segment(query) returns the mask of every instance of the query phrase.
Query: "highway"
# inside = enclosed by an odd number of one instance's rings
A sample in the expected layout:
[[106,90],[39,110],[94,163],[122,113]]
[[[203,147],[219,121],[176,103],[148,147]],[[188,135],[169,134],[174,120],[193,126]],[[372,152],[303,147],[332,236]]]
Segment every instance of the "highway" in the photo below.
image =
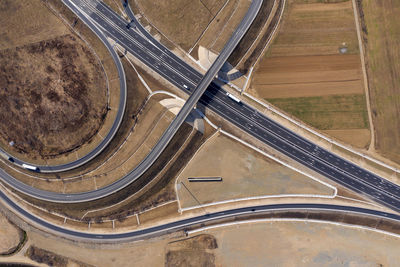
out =
[[230,219],[239,220],[248,216],[280,211],[327,211],[345,213],[352,215],[361,215],[392,220],[396,222],[400,222],[400,215],[373,210],[355,207],[323,204],[279,204],[247,207],[206,214],[161,225],[124,233],[106,234],[75,231],[58,226],[48,222],[32,214],[8,198],[4,193],[0,191],[0,198],[4,204],[22,219],[32,225],[47,232],[73,240],[88,242],[107,243],[126,242],[159,236],[188,229],[190,227],[198,227],[202,224],[208,223],[222,219]]
[[85,17],[81,18],[98,37],[103,43],[110,53],[116,66],[118,73],[120,84],[120,95],[116,117],[108,133],[94,149],[84,156],[74,161],[65,164],[55,165],[36,165],[17,158],[7,153],[7,152],[0,148],[0,155],[11,163],[23,168],[23,165],[28,165],[37,168],[36,172],[49,173],[62,172],[76,168],[90,161],[102,152],[112,140],[117,132],[122,121],[125,112],[127,92],[125,73],[120,59],[118,55],[106,38],[105,34],[101,31],[90,21]]
[[[98,3],[94,11],[92,6],[82,6],[68,5],[72,2],[64,0],[67,5],[88,25],[98,34],[100,25],[107,35],[117,40],[119,44],[125,48],[162,76],[186,92],[192,94],[187,102],[188,107],[192,107],[198,101],[238,127],[279,151],[333,180],[367,196],[399,212],[399,187],[329,152],[306,140],[266,117],[248,105],[242,102],[238,103],[227,96],[225,91],[214,83],[209,84],[218,69],[217,65],[206,74],[203,80],[201,75],[161,45],[155,45],[155,40],[147,40],[145,35],[126,28],[125,23],[115,14],[110,14],[111,10]],[[88,233],[70,230],[52,224],[37,217],[15,203],[0,190],[0,198],[5,206],[16,212],[19,216],[33,225],[52,233],[76,240],[105,243],[124,242],[162,235],[183,230],[205,223],[227,218],[238,219],[254,214],[278,211],[329,211],[363,215],[389,219],[400,222],[400,215],[355,207],[320,204],[282,204],[257,206],[228,210],[221,212],[212,213],[131,232],[111,234]],[[127,185],[132,179],[136,179],[135,172],[141,164],[127,176],[108,187],[99,190],[78,194],[59,194],[35,189],[20,182],[9,175],[4,170],[0,169],[0,175],[4,181],[16,189],[29,194],[30,190],[34,190],[37,198],[49,201],[62,202],[75,202],[86,201],[107,195]],[[234,49],[229,45],[221,54],[221,60],[217,60],[216,64],[221,64],[229,49]],[[232,38],[235,43],[244,33],[239,30]],[[176,131],[180,124],[176,122],[169,132]],[[245,24],[250,23],[250,17],[244,17]],[[86,16],[80,12],[86,9]],[[248,14],[255,11],[250,8]],[[208,85],[208,90],[202,93]],[[163,149],[161,144],[158,149]],[[77,0],[73,1],[83,3]]]
[[[187,101],[175,118],[165,131],[157,143],[143,161],[140,162],[137,167],[124,177],[113,183],[100,189],[82,193],[66,194],[46,191],[34,188],[19,181],[8,174],[4,170],[0,169],[0,174],[2,178],[8,185],[21,192],[32,197],[46,201],[62,203],[76,203],[95,200],[112,194],[127,186],[141,176],[157,159],[164,150],[179,128],[197,103],[204,92],[226,60],[250,26],[262,4],[262,0],[255,0],[251,5],[244,18],[216,60],[204,76],[200,78],[197,85],[191,84],[194,88],[192,93]],[[100,6],[100,2],[90,1],[63,1],[75,13],[87,23],[87,17],[82,14],[78,6],[93,16],[97,16],[100,28],[101,22],[100,18],[95,11],[96,6],[92,6],[93,2]],[[137,57],[141,54],[139,49],[135,50],[130,48],[132,52],[136,51]],[[126,29],[126,21],[121,26]],[[87,24],[93,27],[93,23]],[[184,84],[179,84],[182,86],[188,86]],[[111,29],[111,32],[117,32]],[[146,58],[145,54],[142,58]]]
[[[400,211],[400,187],[395,184],[372,173],[320,147],[273,121],[243,102],[237,103],[227,96],[225,91],[215,83],[211,84],[200,99],[200,103],[212,110],[241,129],[277,150],[313,170],[344,186],[364,195],[396,211]],[[96,1],[88,1],[93,4],[79,7],[89,15],[109,35],[128,51],[163,77],[187,93],[191,93],[193,88],[198,82],[202,75],[155,40],[150,34],[146,34],[144,28],[137,26],[137,31],[126,27],[127,22],[105,5]],[[135,26],[140,24],[134,20]]]
[[[216,84],[212,82],[201,98],[199,102],[215,112],[239,128],[284,154],[332,180],[368,197],[398,212],[400,211],[400,187],[314,144],[273,121],[243,102],[237,103],[227,96],[225,91]],[[103,4],[96,1],[63,0],[65,4],[81,18],[88,18],[110,37],[140,60],[173,84],[187,93],[192,93],[202,75],[182,60],[175,56],[162,45],[154,45],[158,42],[154,39],[150,40],[142,33],[127,28],[127,22]],[[70,203],[93,200],[111,194],[128,185],[148,168],[147,164],[155,159],[150,154],[145,164],[141,164],[129,174],[111,185],[94,191],[76,194],[62,194],[44,191],[28,186],[8,175],[1,169],[0,173],[4,181],[19,191],[39,199],[49,201]],[[165,146],[161,144],[157,148]]]

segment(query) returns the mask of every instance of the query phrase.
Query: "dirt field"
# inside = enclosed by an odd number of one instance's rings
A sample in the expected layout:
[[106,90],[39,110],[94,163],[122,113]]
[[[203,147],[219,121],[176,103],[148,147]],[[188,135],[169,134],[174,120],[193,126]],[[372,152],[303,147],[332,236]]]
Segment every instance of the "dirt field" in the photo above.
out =
[[89,267],[93,265],[86,264],[82,262],[76,261],[68,258],[34,246],[29,247],[25,255],[34,261],[41,264],[45,264],[49,266],[65,267],[70,266]]
[[[286,194],[290,195],[297,194],[308,194],[333,195],[333,190],[320,183],[293,171],[257,153],[227,137],[223,136],[218,136],[210,140],[197,154],[191,161],[179,176],[177,181],[178,187],[178,195],[182,208],[219,201],[248,197]],[[188,183],[187,177],[223,177],[223,182],[205,183]]]
[[206,266],[396,266],[400,259],[398,254],[399,238],[370,231],[338,226],[329,224],[296,222],[268,222],[262,223],[244,224],[237,226],[218,228],[194,234],[186,238],[182,236],[173,236],[145,241],[135,242],[128,244],[88,248],[78,244],[69,243],[49,237],[45,237],[33,232],[29,233],[30,242],[37,248],[45,251],[54,256],[62,257],[71,261],[98,266],[164,266],[169,263],[177,263],[195,264],[192,266],[202,266],[198,263],[207,262],[211,264]]
[[202,38],[199,40],[199,44],[209,49],[215,53],[219,53],[222,49],[226,42],[238,25],[248,9],[251,1],[245,0],[229,0],[227,4],[224,8],[212,22]]
[[311,55],[319,55],[336,54],[344,41],[348,49],[348,54],[358,54],[358,43],[351,1],[347,0],[326,1],[312,0],[289,0],[285,12],[280,30],[268,54],[270,56],[288,56]]
[[368,120],[364,95],[355,94],[353,95],[341,95],[321,96],[309,97],[287,98],[279,98],[269,99],[270,102],[276,106],[301,119],[305,122],[321,130],[346,129],[368,129]]
[[175,241],[168,244],[167,248],[167,252],[165,258],[165,267],[174,266],[215,266],[215,257],[212,251],[218,248],[217,241],[212,235],[199,235],[187,239]]
[[347,129],[345,130],[325,130],[324,132],[329,135],[337,138],[347,143],[349,143],[353,144],[358,147],[367,149],[369,145],[371,137],[370,135],[370,131],[367,129]]
[[10,0],[2,0],[0,3],[0,25],[3,25],[0,29],[0,50],[17,47],[25,44],[38,42],[43,40],[50,39],[69,33],[69,30],[60,21],[56,16],[51,15],[46,7],[41,2],[41,0],[22,0],[18,1]]
[[[285,111],[314,127],[324,130],[342,130],[334,132],[334,137],[358,147],[363,148],[368,147],[369,142],[360,141],[357,137],[353,138],[353,131],[368,131],[369,127],[368,115],[364,93],[364,88],[359,50],[351,0],[325,1],[289,0],[277,36],[269,50],[256,68],[253,77],[249,90],[250,94],[268,101]],[[339,48],[347,48],[345,53],[340,53]],[[363,134],[364,138],[370,134]]]
[[362,81],[359,55],[323,55],[319,56],[301,56],[279,57],[273,57],[263,60],[257,70],[251,85],[256,89],[255,92],[260,98],[269,99],[273,98],[296,97],[321,96],[340,94],[363,94],[364,91]]
[[[275,222],[269,223],[246,224],[239,226],[235,226],[203,232],[214,235],[220,245],[216,252],[216,264],[222,266],[396,266],[400,259],[398,248],[400,244],[400,239],[374,232],[326,224],[303,222]],[[243,247],[243,240],[247,241]]]
[[375,128],[375,146],[377,151],[384,156],[400,164],[400,135],[398,130],[400,129],[400,100],[399,96],[400,88],[400,40],[399,36],[400,32],[400,21],[398,17],[400,10],[400,1],[387,1],[365,0],[362,1],[363,9],[359,14],[364,14],[363,32],[364,36],[364,44],[366,48],[367,66],[372,114]]
[[23,240],[24,239],[24,235],[23,231],[7,220],[7,219],[1,212],[0,214],[0,255],[8,255],[13,253],[18,247]]
[[[0,94],[1,103],[0,134],[1,146],[33,158],[51,158],[71,151],[90,141],[100,128],[107,114],[107,92],[104,72],[98,60],[81,40],[71,33],[65,34],[65,26],[39,1],[32,1],[25,6],[23,2],[18,4],[14,3],[0,8],[0,13],[13,15],[13,19],[5,23],[7,29],[15,29],[11,32],[3,32],[0,47],[8,47],[0,51],[0,86],[2,90]],[[36,24],[36,18],[26,8],[34,9],[54,24],[49,25],[43,21],[43,25]],[[26,34],[26,29],[19,27],[20,21],[16,21],[23,17],[25,23],[29,24],[27,18],[35,21],[29,28],[37,35]],[[13,146],[8,145],[10,141],[14,142]],[[13,48],[10,44],[18,44]]]
[[186,51],[190,49],[227,0],[206,1],[202,0],[173,0],[159,1],[135,0],[141,10],[153,25],[169,38]]

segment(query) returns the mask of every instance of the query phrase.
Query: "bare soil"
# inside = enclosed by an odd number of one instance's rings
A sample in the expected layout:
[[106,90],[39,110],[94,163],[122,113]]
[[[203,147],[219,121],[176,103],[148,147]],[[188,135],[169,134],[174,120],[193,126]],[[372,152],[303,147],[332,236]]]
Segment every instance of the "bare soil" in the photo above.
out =
[[272,56],[288,56],[311,55],[316,55],[339,54],[338,50],[344,42],[346,45],[349,54],[358,54],[358,43],[351,0],[328,1],[289,0],[278,35],[274,41],[273,45],[267,55]]
[[137,4],[149,21],[171,40],[185,50],[189,50],[209,24],[223,5],[227,0],[206,1],[202,0],[173,0],[159,1],[135,0]]
[[344,130],[326,130],[325,133],[347,143],[351,143],[357,147],[367,149],[369,145],[371,137],[370,136],[370,131],[367,129],[348,129]]
[[[215,202],[250,197],[262,196],[306,194],[323,195],[333,195],[333,189],[329,188],[322,184],[287,168],[274,161],[269,159],[247,147],[226,136],[215,136],[205,144],[181,173],[177,179],[177,184],[181,185],[177,192],[179,196],[181,207],[184,208]],[[188,177],[222,177],[223,182],[197,183],[192,183],[187,180]]]
[[[318,129],[329,130],[336,130],[334,137],[360,148],[367,148],[369,143],[361,142],[357,136],[353,135],[354,131],[369,131],[368,113],[364,93],[361,64],[353,12],[351,0],[323,1],[289,0],[276,38],[264,57],[256,67],[249,90],[250,94],[268,101],[275,105],[279,108]],[[343,47],[347,48],[347,52],[343,54],[338,50]],[[364,132],[363,137],[370,136]],[[340,98],[340,104],[336,103]]]
[[252,83],[252,87],[255,93],[259,97],[268,99],[272,98],[293,97],[318,96],[340,94],[363,94],[364,90],[363,88],[360,61],[359,55],[323,55],[319,56],[302,56],[280,57],[272,57],[264,59],[257,68]]
[[28,154],[33,157],[49,158],[72,151],[90,140],[97,132],[102,124],[107,112],[107,93],[103,70],[92,54],[81,42],[71,35],[66,35],[57,38],[6,50],[0,51],[0,85],[2,89],[0,95],[1,107],[0,128],[0,137],[4,148],[11,141],[16,143],[10,148],[20,153]]
[[1,213],[0,214],[0,255],[9,255],[15,252],[23,241],[24,239],[24,232],[19,228],[13,224]]
[[356,229],[337,225],[306,222],[265,222],[267,223],[246,224],[224,228],[218,228],[204,232],[214,235],[221,245],[215,252],[217,266],[323,266],[387,266],[396,265],[400,259],[396,249],[399,245],[399,238],[363,229]]
[[21,46],[26,44],[39,42],[45,40],[55,38],[69,33],[68,28],[55,16],[51,14],[41,0],[21,0],[17,1],[11,0],[2,0],[0,3],[0,25],[3,25],[0,29],[0,50]]
[[46,250],[40,248],[35,246],[30,246],[25,255],[34,261],[41,264],[45,264],[49,266],[65,267],[70,266],[89,267],[94,266],[83,262],[77,261],[61,255],[56,254],[50,251]]
[[[396,266],[399,261],[398,249],[399,245],[399,238],[371,231],[345,227],[338,225],[294,221],[292,222],[272,222],[245,224],[213,229],[185,239],[181,236],[170,236],[125,244],[114,244],[106,247],[90,245],[86,246],[76,242],[66,242],[62,239],[40,235],[34,232],[29,232],[30,240],[35,246],[58,255],[97,266],[165,266],[168,251],[177,250],[186,248],[191,251],[196,247],[199,251],[211,253],[215,259],[215,266],[332,266],[352,265],[371,266]],[[301,212],[294,213],[288,214],[284,218],[306,218],[305,214]],[[368,225],[373,225],[373,222],[361,217],[351,219],[359,222],[368,221]],[[192,262],[190,257],[191,253],[181,255],[186,258],[187,262]],[[327,218],[332,218],[332,214],[323,216]],[[217,249],[212,245],[216,239]],[[396,226],[385,224],[390,229]],[[203,240],[195,240],[201,236]]]
[[[88,48],[86,44],[70,31],[54,13],[45,5],[46,1],[35,0],[11,1],[0,2],[0,23],[5,26],[0,31],[0,80],[2,109],[0,119],[0,146],[9,148],[11,153],[18,153],[23,158],[30,158],[35,161],[42,159],[48,159],[73,150],[91,139],[101,126],[105,117],[107,103],[105,77],[99,61]],[[16,144],[12,147],[8,145],[10,141]],[[79,130],[83,135],[76,134]],[[78,125],[83,127],[81,132]]]
[[215,256],[213,250],[218,249],[217,241],[212,235],[206,234],[203,234],[186,239],[172,242],[167,245],[167,251],[165,259],[165,266],[206,266],[208,267],[215,266]]
[[400,49],[400,22],[398,17],[400,10],[400,3],[397,1],[379,1],[365,0],[361,1],[357,0],[359,12],[361,20],[366,59],[372,116],[375,132],[375,147],[378,153],[400,164],[400,134],[398,130],[400,127],[400,100],[399,96],[400,90]]

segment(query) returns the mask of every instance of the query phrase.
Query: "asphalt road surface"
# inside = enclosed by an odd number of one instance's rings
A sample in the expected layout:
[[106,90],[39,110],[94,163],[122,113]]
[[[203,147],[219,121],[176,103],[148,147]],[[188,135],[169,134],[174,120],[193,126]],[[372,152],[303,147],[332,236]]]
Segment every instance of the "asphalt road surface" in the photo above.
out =
[[[201,103],[238,127],[284,154],[323,175],[396,211],[400,211],[400,187],[312,143],[266,117],[245,103],[237,103],[227,96],[225,91],[216,84],[212,82],[200,99]],[[156,39],[148,40],[146,36],[133,28],[128,29],[126,21],[121,18],[110,9],[100,2],[94,1],[66,1],[64,2],[82,18],[82,12],[103,31],[140,60],[173,84],[189,94],[193,92],[202,75],[176,56],[172,56],[170,51],[161,45],[156,45]],[[13,178],[13,185],[20,183],[18,190],[32,195],[37,198],[57,202],[74,202],[85,201],[98,198],[114,192],[130,183],[135,177],[131,176],[140,166],[131,173],[108,187],[94,191],[77,194],[61,194],[38,190],[23,184]]]
[[[205,91],[217,73],[250,26],[262,4],[262,0],[256,0],[251,5],[246,15],[216,60],[204,76],[200,78],[199,83],[192,88],[193,92],[185,104],[151,151],[142,162],[126,176],[111,184],[97,190],[87,192],[66,194],[46,191],[32,187],[21,182],[9,175],[4,170],[0,169],[0,174],[3,180],[15,189],[29,196],[46,201],[62,203],[75,203],[95,200],[112,194],[127,186],[141,176],[157,159],[164,150],[177,131]],[[91,4],[101,5],[95,1],[63,1],[67,6],[81,18],[91,27],[98,32],[98,28],[93,25],[79,10],[85,10],[88,15],[96,15],[96,7]],[[140,50],[131,50],[139,52],[136,55],[140,56]],[[126,22],[122,25],[126,29]],[[109,30],[113,32],[117,32],[113,29]],[[101,27],[100,22],[97,26]]]
[[4,193],[0,191],[0,199],[21,218],[33,225],[47,232],[70,239],[79,241],[105,243],[128,242],[159,236],[185,230],[191,227],[201,227],[201,224],[208,223],[222,219],[233,218],[237,221],[250,215],[257,215],[270,212],[285,211],[328,211],[375,217],[392,220],[396,222],[400,222],[400,215],[373,210],[355,207],[344,206],[323,204],[282,204],[255,206],[241,208],[206,214],[161,225],[144,229],[129,232],[112,234],[90,233],[71,230],[50,223],[34,215],[9,199]]
[[[314,144],[268,118],[243,102],[237,103],[227,96],[225,91],[213,81],[200,99],[200,103],[212,110],[241,129],[277,150],[313,170],[344,186],[364,195],[396,211],[400,211],[400,187],[395,184],[372,173]],[[81,10],[86,13],[112,38],[128,51],[167,80],[189,94],[193,92],[193,88],[203,76],[155,40],[150,34],[145,34],[143,29],[138,22],[134,20],[135,27],[127,28],[127,22],[102,3],[95,1],[85,1],[86,6],[80,6]],[[83,3],[78,0],[73,0],[78,5]]]
[[37,172],[48,173],[53,173],[67,171],[79,167],[93,159],[103,151],[114,137],[117,132],[122,121],[125,110],[127,93],[125,74],[120,58],[106,38],[105,34],[97,28],[85,16],[80,18],[91,28],[106,47],[110,53],[116,65],[119,77],[120,85],[120,97],[116,117],[108,133],[98,145],[94,149],[84,156],[74,161],[65,164],[55,165],[37,165],[24,161],[12,156],[0,148],[0,153],[3,153],[3,157],[9,160],[13,164],[22,168],[23,164],[35,167]]

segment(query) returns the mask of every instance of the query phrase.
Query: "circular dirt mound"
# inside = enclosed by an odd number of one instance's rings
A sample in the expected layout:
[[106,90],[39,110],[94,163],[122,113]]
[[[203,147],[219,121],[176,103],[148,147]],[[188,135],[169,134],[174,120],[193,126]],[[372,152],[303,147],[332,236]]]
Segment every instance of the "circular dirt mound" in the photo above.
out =
[[104,72],[96,58],[81,40],[71,35],[66,35],[57,38],[6,50],[0,51],[0,140],[13,151],[26,154],[32,157],[50,158],[72,151],[90,140],[97,132],[103,123],[107,110],[107,93]]

